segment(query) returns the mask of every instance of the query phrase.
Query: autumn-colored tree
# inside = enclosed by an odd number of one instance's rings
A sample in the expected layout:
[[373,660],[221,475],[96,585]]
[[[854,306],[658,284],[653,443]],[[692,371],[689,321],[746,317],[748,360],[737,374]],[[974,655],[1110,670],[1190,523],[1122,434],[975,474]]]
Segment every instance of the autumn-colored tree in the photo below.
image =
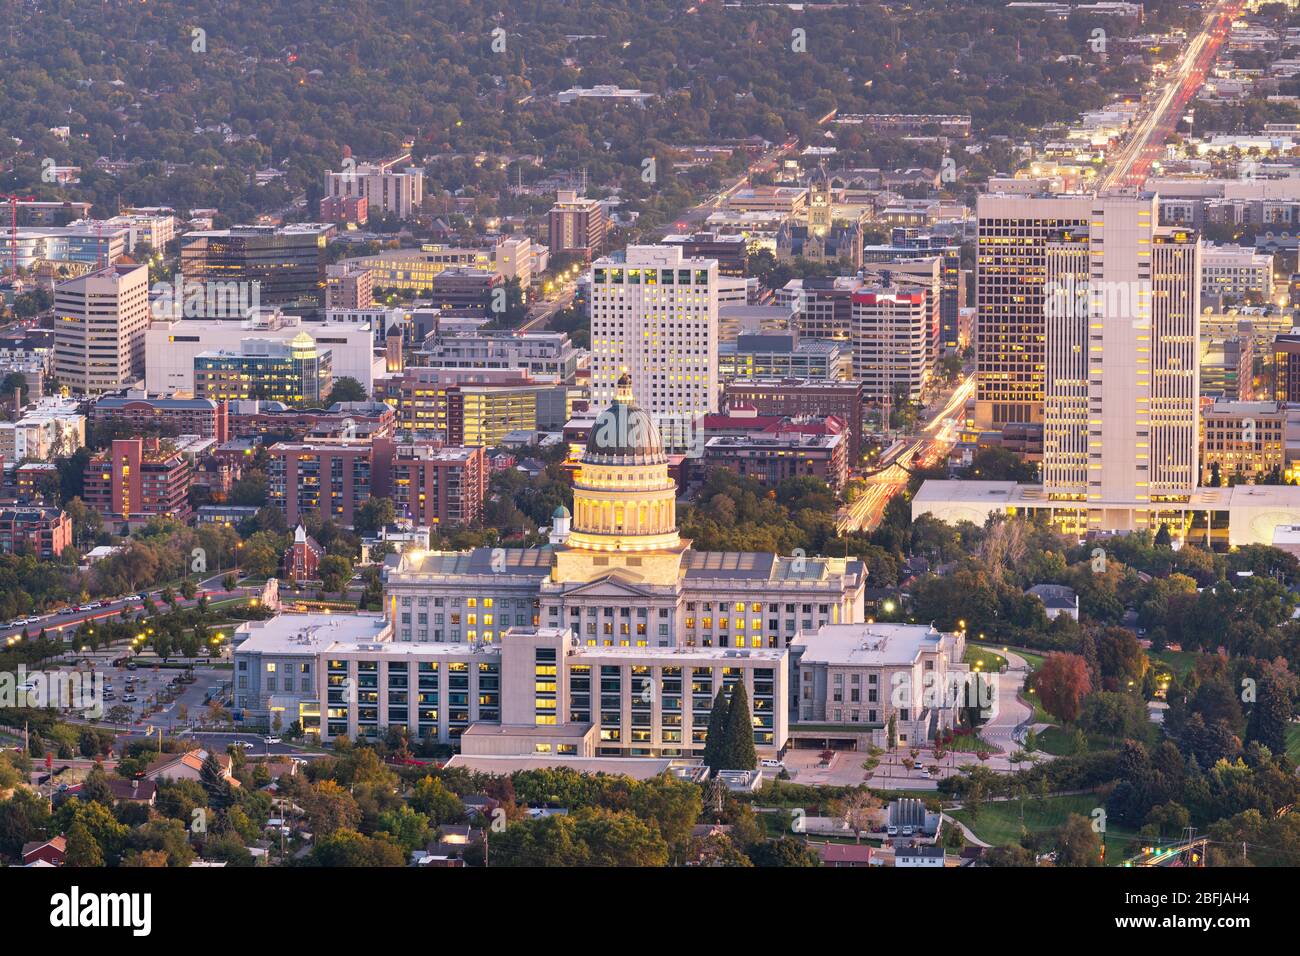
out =
[[1065,653],[1056,653],[1048,656],[1035,677],[1034,687],[1047,711],[1065,723],[1071,723],[1078,719],[1083,698],[1091,691],[1091,680],[1086,663],[1081,656]]

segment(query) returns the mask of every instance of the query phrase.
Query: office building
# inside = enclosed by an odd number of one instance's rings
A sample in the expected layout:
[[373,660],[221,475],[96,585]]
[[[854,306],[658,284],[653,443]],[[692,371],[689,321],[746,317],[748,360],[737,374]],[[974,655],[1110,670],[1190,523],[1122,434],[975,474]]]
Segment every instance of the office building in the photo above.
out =
[[1281,402],[1216,401],[1201,413],[1201,453],[1202,483],[1207,486],[1225,485],[1238,482],[1280,482],[1287,465],[1287,436],[1300,422],[1300,408],[1290,408]]
[[[1160,503],[1186,501],[1198,483],[1199,333],[1199,247],[1196,235],[1180,227],[1159,227],[1154,196],[1098,198],[1086,226],[1066,229],[1046,241],[1046,396],[1044,418],[1044,493],[1053,499],[1089,502],[1088,521],[1101,527],[1141,526],[1158,518]],[[1125,516],[1137,508],[1139,517]]]
[[732,342],[721,343],[719,347],[719,377],[724,383],[734,379],[786,377],[826,380],[842,380],[850,378],[853,372],[853,353],[848,343],[831,340],[802,339],[797,331],[760,334],[741,334]]
[[185,233],[181,238],[181,274],[184,285],[201,293],[185,296],[183,313],[168,318],[241,320],[247,318],[249,302],[256,306],[276,307],[293,314],[313,314],[324,306],[325,270],[325,246],[335,227],[329,224],[300,223],[281,227],[245,225],[229,229]]
[[1228,244],[1205,243],[1202,254],[1201,295],[1208,303],[1238,302],[1249,299],[1266,304],[1272,301],[1274,288],[1273,271],[1273,255],[1259,252],[1253,247]]
[[978,240],[976,279],[976,386],[975,427],[982,431],[1000,430],[1009,423],[1042,424],[1044,403],[1044,293],[1046,266],[1046,242],[1063,231],[1086,228],[1094,199],[1086,195],[1049,197],[1033,197],[991,194],[980,196],[977,202]]
[[55,377],[76,394],[95,395],[134,385],[145,372],[145,333],[150,321],[148,281],[148,267],[141,265],[115,265],[56,285],[54,292],[55,326]]
[[376,163],[358,163],[349,156],[344,161],[344,169],[340,172],[326,171],[325,196],[332,199],[365,199],[367,214],[380,214],[401,220],[412,219],[419,212],[423,202],[423,169],[411,164],[411,154],[405,153],[391,159]]
[[719,276],[742,278],[748,275],[748,238],[742,235],[721,234],[709,231],[686,234],[671,234],[664,237],[659,244],[681,246],[683,259],[713,259],[718,261]]
[[892,231],[890,244],[865,246],[863,250],[863,265],[871,269],[885,268],[886,263],[898,264],[936,256],[940,259],[941,288],[940,295],[940,348],[942,354],[952,354],[960,350],[959,310],[963,303],[961,256],[960,244],[948,236],[916,233],[913,229],[897,228]]
[[680,248],[665,246],[629,246],[623,258],[602,258],[593,263],[591,313],[591,387],[593,404],[601,408],[614,400],[618,380],[626,373],[630,376],[633,390],[654,419],[670,452],[692,450],[700,418],[718,408],[718,268],[715,259],[685,259]]
[[798,636],[789,647],[796,675],[794,726],[796,744],[803,736],[798,725],[821,725],[808,731],[812,740],[832,738],[853,740],[859,748],[887,746],[891,718],[899,747],[922,745],[956,728],[961,706],[981,702],[968,667],[963,661],[966,640],[961,632],[947,633],[936,630],[933,625],[905,624],[849,623],[825,626]]
[[353,377],[368,393],[374,388],[376,367],[382,368],[382,359],[375,358],[373,333],[368,323],[344,324],[305,322],[300,318],[272,310],[260,310],[244,321],[155,321],[149,325],[144,337],[147,366],[145,377],[146,390],[153,395],[195,395],[195,358],[203,352],[239,352],[244,341],[249,339],[270,340],[288,344],[305,334],[312,340],[318,353],[330,352],[332,378]]
[[194,359],[194,391],[196,397],[221,402],[252,400],[275,401],[297,407],[316,408],[321,406],[331,389],[334,378],[331,350],[318,348],[314,339],[304,331],[287,343],[272,339],[246,338],[237,351],[218,350],[201,352]]
[[853,293],[851,301],[853,332],[853,378],[862,382],[867,400],[884,403],[919,400],[934,371],[938,333],[939,311],[935,285],[906,281],[909,277],[895,277],[883,272],[879,282],[865,284]]

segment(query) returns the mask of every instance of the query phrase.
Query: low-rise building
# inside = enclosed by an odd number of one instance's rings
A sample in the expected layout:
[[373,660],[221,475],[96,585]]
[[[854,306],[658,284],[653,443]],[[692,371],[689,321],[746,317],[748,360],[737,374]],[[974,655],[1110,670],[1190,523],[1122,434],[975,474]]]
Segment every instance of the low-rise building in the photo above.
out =
[[814,632],[804,631],[790,644],[795,672],[796,717],[792,724],[792,738],[814,741],[851,740],[886,746],[891,718],[898,745],[919,745],[955,727],[959,706],[968,706],[969,693],[982,693],[985,686],[962,661],[966,641],[961,633],[942,633],[930,625],[856,623],[824,625]]
[[0,553],[31,553],[43,560],[56,560],[72,543],[72,523],[68,515],[62,509],[50,507],[0,508]]
[[843,488],[848,480],[848,460],[847,441],[842,433],[809,434],[796,424],[775,432],[764,432],[743,436],[720,436],[709,438],[705,442],[703,459],[706,469],[722,467],[772,487],[789,478],[812,477],[822,479],[835,493]]

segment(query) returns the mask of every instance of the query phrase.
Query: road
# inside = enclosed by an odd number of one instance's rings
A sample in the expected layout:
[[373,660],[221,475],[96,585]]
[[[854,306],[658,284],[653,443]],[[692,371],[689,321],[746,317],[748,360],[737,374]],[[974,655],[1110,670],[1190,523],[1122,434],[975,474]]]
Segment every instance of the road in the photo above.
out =
[[[245,743],[253,745],[244,749],[251,756],[291,756],[303,758],[312,758],[320,754],[304,751],[299,747],[290,743],[267,744],[261,734],[213,731],[195,731],[185,730],[178,734],[181,738],[193,741],[195,746],[216,753],[224,753],[232,744]],[[157,740],[156,735],[149,737],[141,733],[123,733],[116,738],[119,750],[128,743],[144,739]]]
[[1139,188],[1143,187],[1154,163],[1158,162],[1166,141],[1174,131],[1186,105],[1198,92],[1231,26],[1232,20],[1244,5],[1242,0],[1222,0],[1207,14],[1202,31],[1190,40],[1178,60],[1169,72],[1166,84],[1152,106],[1113,158],[1110,170],[1102,182],[1102,190],[1128,187]]
[[867,488],[850,504],[841,510],[836,519],[836,533],[873,530],[879,522],[890,500],[908,487],[912,467],[928,467],[937,463],[952,446],[956,439],[966,403],[974,393],[976,377],[972,374],[966,377],[919,433],[893,445],[882,457],[876,471],[866,478]]
[[[144,606],[137,594],[129,597],[101,602],[88,602],[96,605],[90,609],[69,608],[63,611],[35,617],[32,623],[7,622],[0,626],[0,641],[11,641],[20,637],[24,627],[33,638],[44,628],[49,636],[68,629],[74,629],[85,622],[99,620],[120,615],[123,610],[138,611]],[[193,607],[201,597],[206,596],[212,601],[260,594],[261,588],[238,587],[229,593],[220,584],[225,571],[199,583],[197,591],[193,600],[184,600],[176,590],[177,607]],[[162,589],[155,589],[148,592],[152,600],[159,607],[163,606]]]

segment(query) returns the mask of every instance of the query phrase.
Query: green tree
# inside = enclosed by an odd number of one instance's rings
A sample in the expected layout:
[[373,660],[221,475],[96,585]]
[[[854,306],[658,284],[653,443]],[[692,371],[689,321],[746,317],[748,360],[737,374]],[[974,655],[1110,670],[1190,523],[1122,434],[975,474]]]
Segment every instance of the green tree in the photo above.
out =
[[84,822],[77,820],[67,832],[67,844],[64,865],[72,867],[104,867],[105,861],[102,850]]
[[331,390],[324,403],[328,407],[341,402],[363,402],[368,400],[370,396],[366,392],[364,386],[354,378],[346,376],[342,376],[334,379]]
[[464,817],[465,812],[463,804],[457,795],[448,790],[440,779],[425,775],[414,787],[408,803],[412,808],[425,816],[434,826],[460,822]]
[[1073,867],[1092,867],[1101,865],[1100,851],[1101,841],[1090,820],[1078,814],[1070,814],[1066,821],[1056,832],[1055,839],[1058,866]]
[[758,760],[754,741],[753,721],[745,688],[743,682],[737,681],[733,684],[728,709],[724,752],[722,756],[724,769],[751,770],[756,769]]
[[725,688],[721,688],[715,696],[710,714],[703,757],[704,765],[716,770],[726,768],[723,759],[725,755],[728,706]]

